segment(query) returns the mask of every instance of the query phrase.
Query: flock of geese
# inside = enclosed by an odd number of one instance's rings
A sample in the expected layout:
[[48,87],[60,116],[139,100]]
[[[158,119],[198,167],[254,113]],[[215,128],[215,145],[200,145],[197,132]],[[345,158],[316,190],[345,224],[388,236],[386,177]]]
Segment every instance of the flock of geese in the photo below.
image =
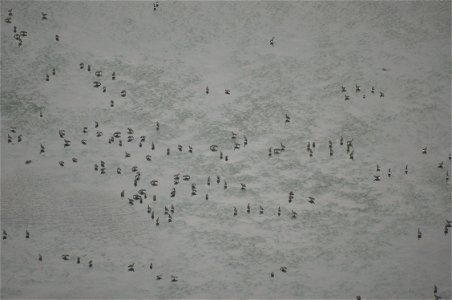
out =
[[[135,132],[132,128],[127,128],[124,132],[118,130],[111,133],[107,140],[108,144],[115,144],[123,148],[123,139],[128,143],[137,142],[139,148],[149,147],[150,151],[144,158],[148,162],[152,162],[154,157],[150,154],[158,149],[152,140],[148,147],[146,141],[146,136],[142,135],[138,137],[134,136]],[[141,172],[138,166],[134,166],[130,169],[134,175],[133,186],[138,190],[131,195],[126,195],[124,188],[120,193],[120,199],[127,198],[127,205],[143,204],[148,198],[147,188],[137,188],[141,178]],[[155,221],[155,226],[160,226],[160,218],[166,216],[168,223],[172,223],[175,213],[174,203],[164,207],[164,214],[159,216],[150,204],[157,201],[157,196],[154,194],[150,203],[145,208],[151,219]],[[93,71],[94,76],[93,87],[97,89],[101,88],[103,93],[107,93],[107,86],[101,82],[106,75],[104,70],[94,69],[91,65],[81,62],[78,66],[80,70],[85,70],[90,73]],[[176,198],[176,187],[182,180],[188,182],[192,180],[190,174],[173,174],[173,186],[169,194],[170,198]],[[240,142],[237,132],[231,132],[232,147],[233,152],[245,148],[248,144],[248,140],[245,135]],[[354,160],[354,148],[353,139],[345,140],[341,135],[338,141],[339,146],[344,148],[350,160]],[[7,142],[12,145],[22,142],[24,137],[18,131],[16,127],[11,127],[7,137]],[[107,170],[107,164],[102,159],[99,164],[95,162],[93,169],[101,174],[107,174],[107,171],[121,175],[124,171],[118,166],[115,171]],[[268,158],[279,155],[286,151],[286,146],[281,142],[279,146],[269,146],[268,151]],[[19,46],[23,46],[23,39],[29,35],[25,30],[19,31],[14,24],[13,31],[13,38],[18,41]],[[63,148],[71,147],[72,141],[66,134],[65,129],[60,129],[57,134],[62,141]],[[224,154],[218,145],[213,144],[209,148],[210,152],[218,153],[220,160],[229,161],[229,156]],[[309,157],[313,157],[316,149],[316,141],[309,141],[306,146],[306,150]],[[95,137],[102,138],[104,134],[98,121],[94,121]],[[208,187],[212,182],[221,183],[221,175],[217,175],[214,177],[208,176],[205,181]],[[373,181],[378,182],[382,181],[381,167],[377,164]],[[87,136],[80,141],[83,146],[88,146],[88,125],[82,128],[83,135]],[[347,94],[347,88],[343,84],[339,90],[343,94],[346,101],[350,101],[350,95]],[[198,196],[197,184],[192,181],[190,196]],[[7,17],[5,21],[8,25],[13,23],[13,11],[9,8]],[[362,99],[366,99],[366,95],[357,83],[355,89],[356,96],[362,93]],[[328,140],[329,157],[334,156],[333,141]],[[452,222],[447,219],[444,228],[444,234],[448,234],[448,229],[452,227]],[[288,204],[294,201],[295,195],[294,191],[288,191]],[[310,195],[305,199],[309,204],[316,205],[316,198]],[[297,212],[291,209],[288,215],[291,219],[297,219]],[[236,217],[239,213],[239,207],[232,206],[232,216]],[[158,186],[160,179],[153,179],[148,183],[153,187]],[[287,113],[282,121],[286,125],[291,122],[291,118]],[[127,267],[128,272],[135,272],[135,264],[131,263]],[[245,207],[246,214],[251,214],[252,208],[249,202]],[[190,145],[185,146],[187,153],[193,154],[194,148]],[[41,142],[39,154],[44,154],[47,148]],[[256,209],[260,215],[264,214],[265,208],[261,205]],[[246,192],[247,188],[246,183],[239,183],[241,191]],[[71,260],[70,254],[64,254],[60,257],[65,261]],[[117,75],[114,71],[109,74],[112,82],[116,80]],[[127,97],[127,92],[124,88],[118,95],[123,98]],[[124,150],[124,159],[130,158],[132,153]],[[57,164],[62,167],[67,167],[66,161],[60,160]],[[223,179],[223,190],[230,188],[227,181]],[[184,145],[177,145],[176,151],[184,152]],[[48,20],[47,13],[41,12],[41,20]],[[178,277],[170,274],[171,282],[178,282]],[[155,131],[159,133],[160,125],[158,120],[155,124]],[[446,168],[442,160],[436,167],[440,169]],[[3,240],[8,240],[8,233],[3,229]],[[281,208],[280,205],[275,211],[277,215],[281,217]],[[88,260],[88,267],[93,269],[93,260]],[[282,266],[279,271],[286,273],[288,267]],[[420,240],[423,236],[419,227],[417,236]],[[25,235],[26,240],[30,238],[30,233],[27,228]],[[163,274],[157,274],[155,280],[162,280]],[[436,299],[442,298],[437,295],[437,288],[435,285],[434,294]],[[49,82],[51,77],[49,74],[45,74],[45,81]],[[158,1],[153,4],[155,12],[159,7]],[[387,177],[391,178],[392,174],[390,167],[387,172]],[[420,151],[426,155],[428,151],[426,146]],[[78,157],[72,157],[72,163],[78,163]],[[274,47],[275,43],[273,36],[270,42],[270,46]],[[75,258],[77,264],[81,263],[80,255]],[[375,89],[372,85],[370,95],[375,95]],[[171,148],[166,148],[166,155],[170,156]],[[383,91],[379,91],[380,99],[385,96]],[[56,33],[55,40],[60,42],[60,36]],[[27,159],[24,164],[31,164],[33,160]],[[51,75],[56,76],[55,68],[52,68]],[[204,93],[209,94],[210,90],[207,85]],[[114,108],[115,102],[111,99],[110,107]],[[230,95],[231,91],[225,88],[225,94]],[[408,164],[403,171],[408,175]],[[38,254],[38,260],[43,261],[42,255]],[[205,200],[209,200],[209,194],[205,193]],[[449,175],[446,171],[446,182],[449,181]],[[150,262],[149,269],[153,270],[153,264]],[[275,273],[271,271],[270,278],[274,277]],[[42,109],[38,116],[43,117]],[[452,158],[449,153],[449,163]],[[357,300],[362,299],[358,295]]]

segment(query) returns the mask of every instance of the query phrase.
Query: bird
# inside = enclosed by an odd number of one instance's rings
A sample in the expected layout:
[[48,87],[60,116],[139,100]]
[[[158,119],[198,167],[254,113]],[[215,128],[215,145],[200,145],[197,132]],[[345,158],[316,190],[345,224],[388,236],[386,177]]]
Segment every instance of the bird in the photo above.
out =
[[129,265],[128,266],[128,271],[131,272],[135,272],[134,267],[134,263],[133,263]]
[[313,197],[308,197],[309,200],[308,201],[309,203],[314,204],[315,204],[314,200],[316,199]]

